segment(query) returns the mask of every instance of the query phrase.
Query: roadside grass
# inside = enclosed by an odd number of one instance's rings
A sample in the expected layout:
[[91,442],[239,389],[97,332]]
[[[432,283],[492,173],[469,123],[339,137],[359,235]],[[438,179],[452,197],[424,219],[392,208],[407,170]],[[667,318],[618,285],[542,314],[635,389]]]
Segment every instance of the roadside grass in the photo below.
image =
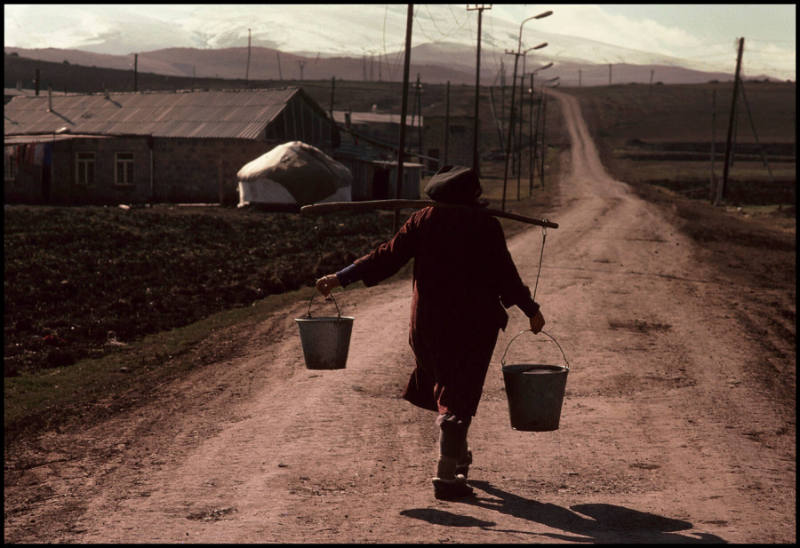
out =
[[244,332],[281,308],[310,297],[312,288],[305,288],[269,296],[250,305],[225,310],[188,325],[148,335],[136,341],[110,349],[101,357],[83,359],[74,364],[4,379],[4,440],[6,447],[21,435],[42,430],[61,427],[77,420],[89,424],[98,419],[136,404],[156,386],[170,381],[193,369],[221,359],[233,357],[243,349],[236,346],[236,337],[231,336],[231,331]]

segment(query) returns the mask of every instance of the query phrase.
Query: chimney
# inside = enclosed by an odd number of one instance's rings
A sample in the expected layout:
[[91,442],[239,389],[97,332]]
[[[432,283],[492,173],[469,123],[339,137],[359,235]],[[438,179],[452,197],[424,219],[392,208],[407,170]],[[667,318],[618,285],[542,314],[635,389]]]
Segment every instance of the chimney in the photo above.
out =
[[48,107],[47,112],[52,112],[53,108],[52,107],[52,87],[48,85]]

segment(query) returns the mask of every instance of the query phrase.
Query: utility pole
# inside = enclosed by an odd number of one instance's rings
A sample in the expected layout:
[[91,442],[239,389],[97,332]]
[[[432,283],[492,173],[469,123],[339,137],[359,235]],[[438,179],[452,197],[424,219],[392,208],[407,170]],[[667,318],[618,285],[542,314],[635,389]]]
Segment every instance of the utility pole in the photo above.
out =
[[249,83],[249,71],[251,52],[251,29],[248,29],[248,50],[247,54],[246,75],[245,77],[246,83],[250,84]]
[[738,88],[740,75],[744,38],[740,38],[738,48],[737,59],[734,79],[732,100],[727,135],[723,169],[723,177],[721,185],[718,187],[716,199],[714,205],[718,205],[724,199],[726,194],[729,170],[729,163],[731,151],[731,145],[738,93]]
[[422,115],[421,108],[422,100],[421,102],[422,87],[420,81],[420,76],[417,72],[416,87],[416,101],[417,103],[416,108],[417,116],[418,138],[418,153],[421,155],[423,152],[423,132]]
[[540,177],[542,184],[542,189],[545,185],[544,170],[545,172],[545,162],[547,150],[545,141],[546,137],[545,123],[546,119],[546,110],[547,94],[543,90],[542,95],[543,95],[542,100],[541,114],[542,120],[542,140],[541,155]]
[[134,80],[133,91],[136,92],[138,91],[138,53],[134,55]]
[[280,57],[280,52],[276,50],[277,62],[279,74],[279,81],[282,81],[282,75]]
[[476,66],[476,75],[474,107],[473,150],[473,169],[479,177],[479,148],[478,144],[479,140],[479,108],[480,86],[480,71],[481,49],[482,19],[482,14],[485,9],[491,9],[491,6],[488,7],[483,4],[476,4],[474,8],[467,7],[468,12],[478,10],[478,24],[477,43]]
[[[536,108],[536,120],[534,126],[533,149],[533,170],[535,175],[538,155],[539,151],[538,149],[539,137],[539,130],[541,118],[542,106],[542,96],[536,101],[534,96],[534,101]],[[532,96],[536,93],[532,91]],[[532,84],[532,90],[534,89]]]
[[450,115],[450,82],[448,79],[446,86],[446,107],[445,120],[444,143],[443,160],[440,166],[448,165],[449,139],[450,121],[449,117]]
[[715,173],[715,146],[716,138],[715,134],[716,116],[716,87],[712,91],[711,131],[711,176],[709,194],[709,200],[713,205],[716,193],[716,185],[717,185]]
[[333,123],[334,119],[334,115],[335,81],[335,76],[334,76],[331,81],[331,85],[330,108],[330,114],[331,120]]
[[504,62],[502,58],[501,59],[500,75],[501,99],[500,117],[501,123],[505,118],[505,88],[506,76]]
[[497,116],[495,108],[494,97],[493,90],[494,92],[494,86],[489,87],[490,97],[490,106],[491,110],[495,123],[498,134],[499,144],[501,150],[503,146],[502,127],[502,123],[501,119]]
[[521,165],[522,157],[522,131],[524,123],[524,69],[523,73],[520,77],[520,106],[519,127],[517,143],[517,201],[521,200],[520,192],[522,164]]
[[612,64],[609,64],[609,86],[613,85],[612,84]]
[[516,81],[515,83],[518,60],[520,53],[508,50],[506,50],[505,54],[511,54],[515,56],[514,71],[514,76],[512,79],[512,91],[509,116],[509,124],[506,151],[504,182],[501,210],[505,211],[506,191],[508,172],[508,164],[513,154],[512,148],[514,123],[514,116]]
[[535,163],[533,157],[534,149],[533,145],[534,123],[534,99],[533,95],[534,85],[534,74],[530,73],[530,85],[529,118],[529,147],[528,145],[529,153],[529,197],[532,196],[533,182],[533,175]]
[[742,81],[740,85],[742,94],[752,131],[764,165],[767,169],[771,182],[774,183],[774,178],[765,153],[763,148],[760,143],[751,112],[746,96],[744,83]]
[[[398,162],[395,195],[395,199],[399,199],[401,195],[401,187],[403,179],[404,145],[405,147],[405,122],[407,110],[408,84],[413,18],[413,4],[408,4],[405,44],[403,81],[403,90],[401,108],[400,130],[398,152]],[[399,218],[399,210],[395,210],[393,224],[393,232],[396,232]]]
[[[505,204],[507,185],[509,156],[511,155],[511,147],[513,135],[514,109],[517,71],[519,56],[524,54],[521,51],[523,26],[528,21],[535,19],[540,19],[551,15],[553,12],[549,10],[540,14],[526,18],[521,22],[518,37],[518,45],[517,52],[506,50],[506,54],[513,54],[515,57],[514,70],[512,80],[512,93],[509,120],[510,120],[506,156],[505,161],[502,209],[505,210]],[[546,42],[529,49],[539,49],[548,45]]]

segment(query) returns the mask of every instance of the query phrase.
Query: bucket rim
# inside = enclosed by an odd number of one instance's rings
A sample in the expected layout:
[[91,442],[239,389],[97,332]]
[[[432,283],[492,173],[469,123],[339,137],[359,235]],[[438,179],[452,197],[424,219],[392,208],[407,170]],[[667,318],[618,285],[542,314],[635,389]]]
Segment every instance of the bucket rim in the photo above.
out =
[[295,318],[295,321],[300,322],[306,322],[329,321],[337,321],[335,322],[344,321],[348,322],[354,320],[354,317],[344,316],[319,316],[315,317],[303,317]]
[[505,364],[501,367],[503,373],[520,374],[528,372],[534,369],[542,369],[549,370],[555,373],[569,372],[569,367],[564,365],[544,364],[537,364],[521,363],[519,364]]

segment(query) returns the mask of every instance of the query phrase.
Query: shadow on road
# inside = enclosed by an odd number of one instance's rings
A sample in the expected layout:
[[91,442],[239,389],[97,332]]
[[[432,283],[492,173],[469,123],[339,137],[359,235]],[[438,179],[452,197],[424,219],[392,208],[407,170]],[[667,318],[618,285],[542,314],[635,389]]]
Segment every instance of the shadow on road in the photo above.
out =
[[[491,497],[479,497],[458,501],[463,503],[493,510],[563,531],[567,534],[504,530],[502,532],[529,534],[571,542],[615,543],[625,542],[650,543],[727,543],[721,537],[706,533],[692,533],[683,535],[676,532],[692,529],[694,525],[687,521],[670,518],[610,504],[579,504],[566,508],[521,497],[499,489],[484,481],[469,481],[472,486],[482,490]],[[494,528],[496,523],[432,508],[403,510],[401,515],[427,521],[433,524],[461,527],[477,527],[494,531],[502,531]]]

